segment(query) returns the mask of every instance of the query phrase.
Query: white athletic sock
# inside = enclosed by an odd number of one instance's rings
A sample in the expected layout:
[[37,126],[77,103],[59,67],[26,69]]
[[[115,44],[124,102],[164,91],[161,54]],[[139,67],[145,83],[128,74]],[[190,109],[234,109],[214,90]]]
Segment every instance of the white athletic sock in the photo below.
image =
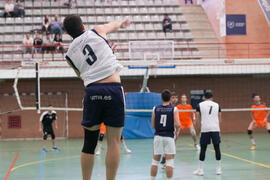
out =
[[204,162],[203,161],[199,161],[199,169],[203,169],[203,166]]
[[151,180],[155,180],[156,177],[151,176]]
[[217,160],[217,168],[221,168],[221,160]]
[[127,149],[128,149],[124,140],[122,142],[124,148]]
[[253,137],[251,140],[250,138],[252,145],[256,145],[255,140]]

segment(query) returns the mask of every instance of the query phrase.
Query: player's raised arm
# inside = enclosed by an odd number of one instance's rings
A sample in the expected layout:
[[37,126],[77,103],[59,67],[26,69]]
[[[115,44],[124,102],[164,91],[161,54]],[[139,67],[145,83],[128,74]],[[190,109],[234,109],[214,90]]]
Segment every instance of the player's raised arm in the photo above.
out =
[[123,29],[129,26],[131,22],[130,21],[127,17],[126,19],[125,19],[121,21],[113,21],[106,24],[100,25],[96,25],[94,28],[98,33],[99,34],[105,38],[107,34],[118,30],[119,28],[123,28]]

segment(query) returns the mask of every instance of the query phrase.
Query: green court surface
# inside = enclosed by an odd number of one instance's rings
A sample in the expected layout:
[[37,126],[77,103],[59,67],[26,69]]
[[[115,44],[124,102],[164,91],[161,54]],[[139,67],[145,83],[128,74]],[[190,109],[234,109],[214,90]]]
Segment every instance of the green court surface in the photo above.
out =
[[[211,146],[209,146],[204,167],[205,175],[204,177],[193,176],[192,172],[197,168],[198,160],[198,152],[191,146],[192,141],[190,136],[181,136],[177,142],[177,154],[175,159],[174,180],[228,180],[270,180],[270,136],[266,134],[255,134],[257,145],[257,149],[253,152],[249,150],[250,142],[246,134],[229,134],[222,135],[222,158],[223,174],[220,176],[215,175],[215,157]],[[57,143],[62,152],[50,151],[46,153],[40,153],[41,141],[18,141],[0,142],[0,180],[4,180],[17,153],[19,154],[15,164],[7,180],[81,180],[80,159],[79,157],[82,145],[82,139],[70,139],[68,140],[58,140]],[[152,139],[140,139],[138,140],[126,140],[128,147],[132,150],[132,154],[125,154],[122,150],[121,155],[121,160],[117,180],[146,180],[150,179],[149,174],[152,158]],[[105,172],[104,159],[106,147],[104,146],[105,149],[101,155],[96,157],[93,180],[105,180]],[[166,179],[164,170],[159,168],[157,179],[159,180]]]

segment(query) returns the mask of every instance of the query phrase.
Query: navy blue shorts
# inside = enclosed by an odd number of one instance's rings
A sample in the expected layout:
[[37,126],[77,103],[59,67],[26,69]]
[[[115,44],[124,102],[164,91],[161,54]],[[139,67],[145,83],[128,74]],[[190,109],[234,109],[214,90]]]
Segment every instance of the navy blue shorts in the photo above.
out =
[[125,99],[123,89],[120,83],[94,83],[87,86],[85,90],[85,95],[83,103],[83,119],[81,125],[85,127],[90,127],[103,123],[108,126],[115,127],[123,127],[125,122]]
[[202,145],[206,145],[211,144],[211,139],[212,141],[212,143],[215,145],[217,145],[221,143],[220,136],[220,132],[202,132],[201,135],[200,140],[200,144]]

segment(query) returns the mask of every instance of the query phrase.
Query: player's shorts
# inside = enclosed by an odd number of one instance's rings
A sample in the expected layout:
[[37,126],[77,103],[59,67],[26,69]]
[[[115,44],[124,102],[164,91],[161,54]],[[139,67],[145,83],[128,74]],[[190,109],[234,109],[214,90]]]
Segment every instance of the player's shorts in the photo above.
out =
[[55,139],[55,135],[52,127],[43,127],[43,139],[46,140],[49,134],[50,136],[51,134],[51,138],[54,139]]
[[261,121],[256,121],[256,127],[265,127],[267,124],[267,122]]
[[202,132],[201,135],[200,140],[200,144],[202,145],[206,145],[211,144],[211,140],[214,145],[217,145],[221,143],[220,136],[220,132]]
[[83,119],[81,125],[85,127],[91,127],[95,125],[101,124],[103,122],[106,126],[117,127],[123,127],[125,120],[125,99],[123,89],[120,83],[92,83],[87,86],[85,90],[85,95],[83,103]]
[[190,120],[188,119],[186,120],[180,120],[180,123],[181,127],[180,127],[182,130],[186,128],[188,128],[193,125],[193,123],[191,119]]
[[104,123],[102,123],[100,128],[100,132],[101,134],[105,134],[106,132],[106,125],[105,127]]
[[154,155],[164,155],[162,154],[172,155],[176,154],[176,151],[175,142],[174,138],[170,137],[166,137],[160,136],[155,135],[157,136],[154,136]]

